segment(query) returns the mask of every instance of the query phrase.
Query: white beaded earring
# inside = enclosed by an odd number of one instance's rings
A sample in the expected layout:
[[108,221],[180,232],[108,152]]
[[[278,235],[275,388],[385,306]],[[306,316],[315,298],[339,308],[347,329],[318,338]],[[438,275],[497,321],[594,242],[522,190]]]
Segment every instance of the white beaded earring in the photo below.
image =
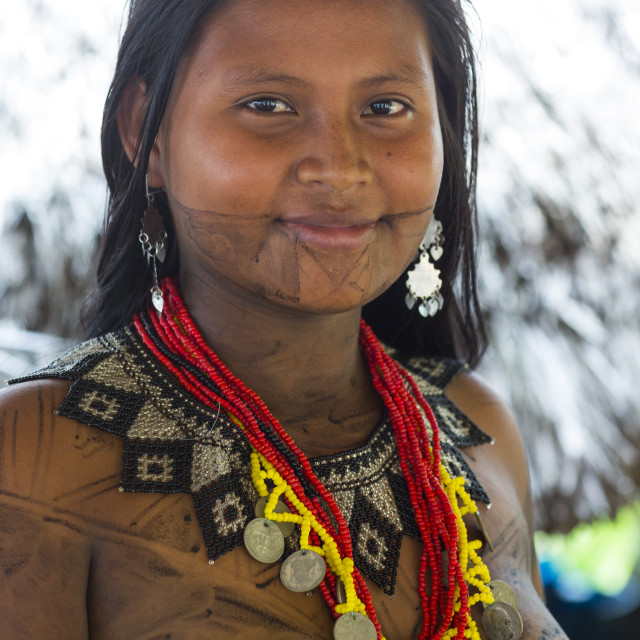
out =
[[406,284],[408,292],[404,301],[410,310],[418,302],[418,312],[424,317],[432,317],[442,308],[444,301],[441,293],[442,283],[440,272],[434,265],[443,255],[443,246],[444,239],[442,223],[432,217],[419,250],[419,260],[408,273]]

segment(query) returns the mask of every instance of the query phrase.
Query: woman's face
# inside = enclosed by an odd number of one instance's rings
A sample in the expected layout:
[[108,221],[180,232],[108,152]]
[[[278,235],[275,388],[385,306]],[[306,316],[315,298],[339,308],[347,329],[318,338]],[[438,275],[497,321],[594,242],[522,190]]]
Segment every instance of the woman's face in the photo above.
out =
[[167,191],[180,250],[182,283],[195,279],[248,301],[312,314],[339,312],[360,306],[374,298],[398,278],[417,250],[431,216],[442,174],[442,146],[428,36],[422,19],[409,0],[233,0],[214,12],[195,47],[183,58],[149,166],[149,183]]

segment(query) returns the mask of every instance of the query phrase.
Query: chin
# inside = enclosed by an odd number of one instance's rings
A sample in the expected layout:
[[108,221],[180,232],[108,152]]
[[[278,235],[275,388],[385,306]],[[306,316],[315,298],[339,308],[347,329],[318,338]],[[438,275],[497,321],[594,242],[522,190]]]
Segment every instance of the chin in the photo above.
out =
[[274,295],[281,303],[281,307],[295,314],[315,316],[337,315],[349,313],[358,310],[379,296],[390,286],[386,285],[373,292],[361,292],[357,291],[347,292],[337,296],[335,292],[324,297],[312,296],[299,296],[295,298],[279,293]]

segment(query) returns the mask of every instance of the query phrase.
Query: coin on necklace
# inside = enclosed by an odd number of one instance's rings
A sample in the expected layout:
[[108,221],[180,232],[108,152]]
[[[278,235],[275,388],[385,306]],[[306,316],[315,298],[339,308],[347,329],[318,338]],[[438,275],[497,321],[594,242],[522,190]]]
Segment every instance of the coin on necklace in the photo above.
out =
[[[513,590],[507,583],[501,580],[492,580],[487,585],[490,589],[495,602],[505,602],[511,605],[515,608],[518,609],[517,599]],[[486,609],[489,604],[482,602],[483,606]]]
[[281,557],[284,550],[284,538],[280,530],[276,524],[265,518],[257,518],[250,521],[247,525],[244,532],[244,544],[249,554],[255,559],[264,563],[271,563],[276,561]]
[[280,577],[283,584],[287,589],[296,592],[308,592],[313,590],[321,583],[325,576],[326,570],[326,565],[323,557],[314,551],[308,549],[304,549],[295,552],[285,559],[282,565],[280,572]]
[[[285,538],[293,533],[295,526],[293,522],[283,522],[273,521],[281,531]],[[261,497],[256,504],[254,512],[256,518],[263,518],[268,498],[265,497]],[[276,513],[291,513],[291,512],[285,503],[280,500],[278,500],[273,511]]]
[[342,615],[337,619],[334,625],[333,634],[334,640],[377,640],[377,632],[374,624],[368,617],[356,612],[351,612]]
[[483,613],[482,624],[489,640],[517,640],[521,637],[523,630],[523,622],[518,610],[511,605],[505,602],[496,602],[487,606]]

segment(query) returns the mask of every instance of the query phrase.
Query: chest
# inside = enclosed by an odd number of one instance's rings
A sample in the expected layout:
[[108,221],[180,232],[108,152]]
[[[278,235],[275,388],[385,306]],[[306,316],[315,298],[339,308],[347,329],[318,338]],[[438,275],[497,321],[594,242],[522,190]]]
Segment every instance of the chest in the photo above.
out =
[[[88,610],[92,640],[136,638],[247,638],[249,633],[256,638],[332,638],[333,621],[328,607],[318,589],[310,595],[291,592],[282,585],[279,575],[281,563],[261,564],[250,557],[242,545],[210,564],[201,542],[201,534],[188,496],[169,496],[158,504],[155,496],[132,496],[140,504],[148,500],[147,520],[143,516],[134,528],[139,529],[135,534],[120,527],[96,530],[89,589]],[[417,638],[421,617],[417,590],[420,544],[404,535],[398,561],[395,593],[393,597],[386,594],[371,581],[367,581],[386,638]]]

